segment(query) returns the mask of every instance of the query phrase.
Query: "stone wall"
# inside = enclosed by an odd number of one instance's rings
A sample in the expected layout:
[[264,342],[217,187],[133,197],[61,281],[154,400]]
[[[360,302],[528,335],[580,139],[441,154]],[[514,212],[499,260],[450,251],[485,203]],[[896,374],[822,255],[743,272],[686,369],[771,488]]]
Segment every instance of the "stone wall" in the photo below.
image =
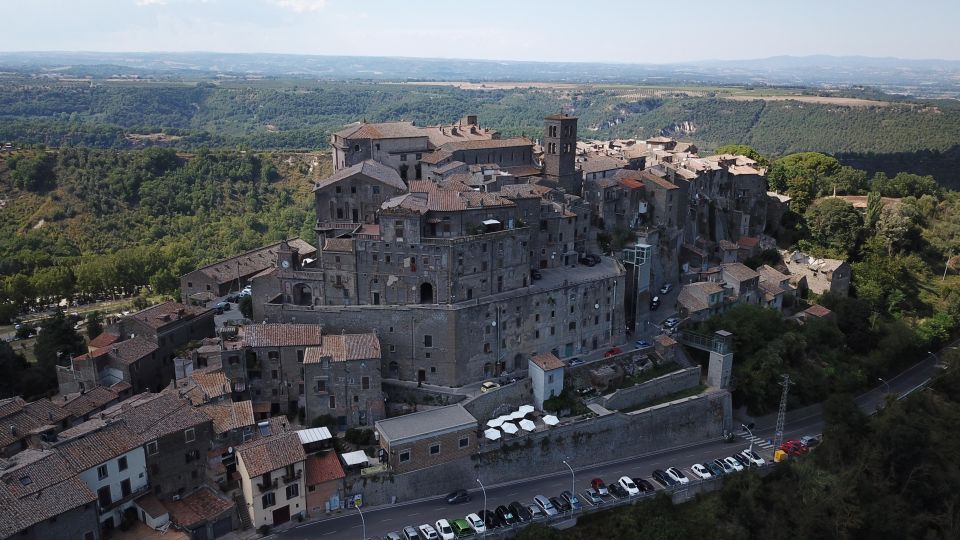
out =
[[655,400],[674,393],[694,387],[700,384],[700,366],[675,371],[634,386],[617,390],[610,394],[603,397],[600,402],[606,409],[617,410],[628,408]]
[[399,402],[426,405],[451,405],[463,401],[467,396],[451,392],[445,391],[440,387],[425,386],[419,387],[412,383],[392,380],[383,380],[381,384],[383,392],[390,404]]
[[478,421],[482,426],[490,418],[514,411],[521,405],[532,403],[532,382],[530,378],[525,378],[494,390],[482,393],[464,402],[464,406]]
[[405,474],[387,474],[376,477],[350,477],[346,479],[347,495],[362,494],[366,505],[389,504],[394,496],[398,502],[445,494],[457,488],[473,489],[478,476],[488,485],[566,470],[561,460],[567,459],[575,468],[633,455],[641,455],[686,444],[720,438],[725,430],[730,429],[732,412],[730,392],[718,390],[626,414],[614,413],[527,434],[523,432],[496,442],[483,441],[478,452],[470,457]]

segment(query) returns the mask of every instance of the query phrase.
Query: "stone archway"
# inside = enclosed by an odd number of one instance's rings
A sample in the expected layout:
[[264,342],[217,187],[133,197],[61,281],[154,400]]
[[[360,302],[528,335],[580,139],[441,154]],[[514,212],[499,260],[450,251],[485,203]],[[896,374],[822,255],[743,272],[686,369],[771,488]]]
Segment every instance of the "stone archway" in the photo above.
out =
[[419,304],[430,304],[434,303],[434,293],[433,286],[430,282],[425,282],[420,286],[419,293]]
[[311,287],[308,285],[303,283],[299,283],[293,286],[293,303],[297,305],[309,306],[313,304],[313,296]]

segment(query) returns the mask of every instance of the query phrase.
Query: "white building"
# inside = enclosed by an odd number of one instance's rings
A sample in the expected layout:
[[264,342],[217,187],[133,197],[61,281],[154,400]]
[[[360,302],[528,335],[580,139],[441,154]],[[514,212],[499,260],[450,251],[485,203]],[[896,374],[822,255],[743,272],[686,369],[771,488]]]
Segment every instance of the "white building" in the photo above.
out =
[[533,388],[535,406],[542,411],[544,401],[552,397],[560,395],[563,389],[563,371],[565,364],[553,354],[548,352],[536,355],[529,360],[528,368]]
[[[277,525],[288,521],[298,514],[306,515],[307,506],[304,479],[305,455],[300,438],[296,432],[285,432],[277,434],[265,433],[263,437],[240,446],[237,450],[237,469],[241,477],[241,487],[253,527],[258,528],[264,525]],[[259,424],[260,429],[274,429],[267,422]]]

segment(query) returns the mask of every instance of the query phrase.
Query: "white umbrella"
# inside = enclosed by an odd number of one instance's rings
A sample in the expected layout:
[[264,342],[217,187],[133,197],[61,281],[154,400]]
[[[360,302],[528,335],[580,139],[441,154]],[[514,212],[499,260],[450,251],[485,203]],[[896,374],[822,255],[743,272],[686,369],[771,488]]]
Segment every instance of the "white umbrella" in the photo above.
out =
[[501,423],[505,422],[509,422],[512,420],[513,420],[509,414],[505,415],[503,415],[498,418],[500,421],[501,419]]
[[519,421],[519,426],[526,431],[534,431],[535,427],[535,423],[533,421],[524,419],[526,420]]
[[504,420],[503,417],[499,417],[490,420],[485,424],[489,427],[494,428],[498,427],[503,424]]
[[535,410],[534,406],[530,405],[521,405],[518,410],[524,414],[525,415],[526,414],[533,413]]
[[495,441],[501,438],[501,434],[500,431],[494,428],[491,428],[484,431],[484,437],[490,440]]
[[550,426],[554,426],[558,424],[559,420],[556,416],[552,415],[547,415],[542,418],[544,423]]
[[516,425],[508,422],[503,424],[500,428],[500,429],[509,434],[514,434],[518,432],[518,429]]
[[510,414],[510,418],[513,420],[518,420],[524,418],[524,417],[526,413],[523,412],[518,410]]

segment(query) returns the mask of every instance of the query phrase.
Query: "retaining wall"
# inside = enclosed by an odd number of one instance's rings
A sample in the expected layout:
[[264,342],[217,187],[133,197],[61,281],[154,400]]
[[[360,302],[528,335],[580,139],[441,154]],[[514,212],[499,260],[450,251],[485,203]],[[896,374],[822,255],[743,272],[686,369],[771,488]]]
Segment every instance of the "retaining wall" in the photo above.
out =
[[462,405],[483,425],[496,414],[497,415],[508,413],[516,409],[521,405],[533,403],[532,388],[532,382],[530,378],[525,378],[496,389],[478,395],[463,402]]
[[628,408],[664,397],[696,386],[700,384],[701,368],[697,366],[676,371],[650,380],[634,386],[617,390],[601,399],[600,402],[606,409],[617,410]]

